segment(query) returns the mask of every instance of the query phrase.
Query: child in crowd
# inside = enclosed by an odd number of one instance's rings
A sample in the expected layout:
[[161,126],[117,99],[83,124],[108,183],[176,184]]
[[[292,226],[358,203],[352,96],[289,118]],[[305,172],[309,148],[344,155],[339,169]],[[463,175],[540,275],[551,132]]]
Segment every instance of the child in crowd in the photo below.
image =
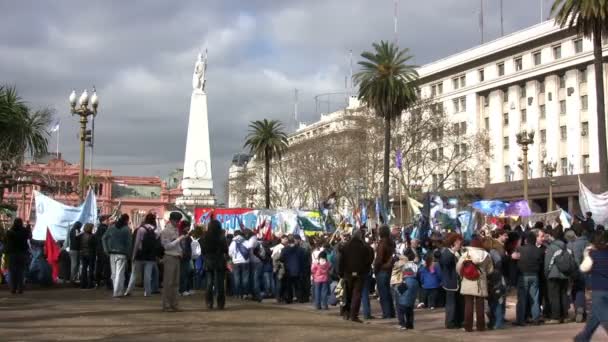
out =
[[315,306],[317,310],[328,310],[329,277],[330,270],[331,264],[327,260],[327,256],[324,250],[318,254],[318,262],[313,262],[311,269],[314,285],[314,298]]
[[401,331],[402,330],[414,329],[414,308],[419,288],[419,283],[417,277],[418,267],[414,260],[417,256],[411,250],[406,252],[406,256],[407,260],[402,267],[403,271],[403,279],[401,284],[397,285],[395,291],[396,291],[398,307],[397,308],[397,314]]
[[436,262],[433,253],[428,253],[425,259],[425,264],[419,269],[418,275],[421,285],[423,302],[419,303],[418,308],[422,308],[426,306],[432,310],[439,305],[438,304],[439,290],[441,286],[441,277],[440,270]]

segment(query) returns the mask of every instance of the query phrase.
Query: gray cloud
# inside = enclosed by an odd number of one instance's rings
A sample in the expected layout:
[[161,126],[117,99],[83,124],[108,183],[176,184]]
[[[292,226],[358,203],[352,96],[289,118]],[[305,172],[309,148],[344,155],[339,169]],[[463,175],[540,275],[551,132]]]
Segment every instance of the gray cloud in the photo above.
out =
[[[95,85],[101,98],[100,114],[96,121],[96,167],[111,168],[115,174],[163,176],[183,163],[192,70],[196,53],[205,47],[209,49],[208,91],[213,171],[216,191],[223,198],[224,184],[232,154],[241,151],[249,120],[268,117],[282,120],[292,126],[293,88],[299,88],[301,117],[309,122],[317,118],[314,95],[341,89],[348,71],[348,51],[352,50],[355,58],[374,41],[393,38],[393,0],[230,1],[77,1],[43,2],[32,0],[4,1],[0,6],[0,83],[15,84],[23,97],[35,107],[53,107],[62,122],[60,133],[61,149],[69,161],[77,162],[77,120],[69,115],[67,97],[72,88],[79,90]],[[479,0],[428,0],[423,2],[400,2],[399,35],[400,44],[410,48],[419,65],[479,44],[478,12]],[[526,0],[509,0],[504,3],[505,33],[535,24],[539,17],[539,3]],[[496,38],[499,33],[498,1],[486,0],[486,40]]]

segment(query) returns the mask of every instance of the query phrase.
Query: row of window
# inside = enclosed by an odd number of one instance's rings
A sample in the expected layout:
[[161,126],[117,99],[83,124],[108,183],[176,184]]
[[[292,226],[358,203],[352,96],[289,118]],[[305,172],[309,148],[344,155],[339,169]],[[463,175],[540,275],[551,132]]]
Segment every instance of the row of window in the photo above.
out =
[[[468,175],[467,171],[456,171],[453,175],[454,189],[464,189],[468,187]],[[432,174],[432,183],[433,189],[440,190],[444,189],[444,174]]]
[[[452,78],[452,86],[453,90],[457,90],[466,86],[466,74],[462,74]],[[431,85],[431,96],[443,95],[443,82],[438,82]],[[562,43],[560,43],[552,46],[552,51],[553,59],[557,60],[562,58]],[[574,48],[575,54],[583,53],[583,42],[582,38],[577,38],[572,41]],[[523,56],[514,57],[513,63],[515,72],[523,70]],[[540,50],[532,52],[533,63],[535,67],[542,64],[542,55]],[[499,62],[496,64],[498,77],[505,75],[505,62]],[[479,82],[485,81],[485,69],[481,67],[478,71],[478,76]]]
[[[561,141],[567,141],[567,126],[563,125],[564,126],[560,126],[560,137]],[[584,137],[588,135],[588,128],[589,130],[588,122],[582,122],[581,125],[581,136]],[[540,142],[541,144],[545,144],[547,142],[546,135],[546,130],[542,128],[539,132]],[[509,146],[509,137],[503,137],[503,148],[508,150]]]
[[[559,164],[560,166],[559,171],[562,176],[574,174],[574,165],[568,161],[568,158],[561,158]],[[590,173],[590,160],[589,155],[581,155],[581,161],[582,173]],[[514,172],[509,165],[504,165],[504,181],[508,182],[513,180]],[[490,176],[490,169],[486,168],[487,181],[489,182]],[[547,172],[543,172],[545,177],[549,176]],[[532,170],[530,170],[529,176],[532,177]]]

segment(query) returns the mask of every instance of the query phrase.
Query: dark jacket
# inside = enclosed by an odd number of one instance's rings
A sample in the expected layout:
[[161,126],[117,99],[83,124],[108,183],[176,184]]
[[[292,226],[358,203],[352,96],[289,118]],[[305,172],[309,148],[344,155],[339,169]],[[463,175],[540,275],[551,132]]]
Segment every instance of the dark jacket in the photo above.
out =
[[525,275],[538,275],[543,269],[544,255],[544,251],[540,248],[533,244],[527,244],[519,248],[520,258],[518,261],[518,268],[521,273]]
[[95,255],[96,247],[96,241],[95,236],[91,233],[86,233],[86,232],[78,236],[78,244],[80,248],[80,256],[93,256]]
[[561,240],[556,239],[551,242],[547,248],[544,258],[544,269],[546,276],[547,274],[547,279],[568,279],[570,278],[561,272],[560,272],[556,265],[551,265],[551,260],[556,252],[565,248],[566,248],[566,244]]
[[219,240],[211,241],[211,239],[207,238],[200,239],[199,242],[201,245],[201,252],[204,258],[204,266],[205,270],[210,271],[222,271],[226,269],[226,265],[228,252],[228,247],[226,239],[222,236]]
[[80,249],[80,240],[78,235],[80,232],[80,230],[78,230],[72,227],[69,232],[69,243],[70,251],[79,251]]
[[591,272],[589,274],[589,285],[592,290],[603,291],[608,291],[608,250],[594,250],[590,252],[590,256],[593,261]]
[[581,264],[583,260],[584,252],[585,248],[590,244],[588,239],[587,236],[583,235],[579,237],[578,236],[576,240],[567,244],[567,247],[572,250],[577,265]]
[[116,227],[116,225],[112,225],[104,235],[102,239],[103,247],[106,254],[118,254],[122,255],[129,256],[130,254],[132,243],[132,238],[130,230],[128,226]]
[[286,270],[286,275],[292,277],[297,277],[303,275],[305,264],[305,260],[304,249],[296,245],[283,247],[280,259],[285,266]]
[[375,260],[374,261],[374,270],[377,272],[381,271],[392,272],[393,264],[392,260],[395,249],[393,242],[387,238],[383,238],[379,242]]
[[459,257],[452,252],[449,248],[443,248],[439,260],[440,270],[444,289],[450,291],[458,291],[460,286],[459,281],[459,277],[456,271],[456,265],[458,261]]
[[97,255],[101,255],[104,253],[103,248],[103,246],[101,242],[104,234],[105,234],[108,228],[109,227],[105,224],[99,224],[95,233],[95,239],[97,243],[96,246],[96,251]]
[[17,228],[15,227],[8,230],[6,237],[5,255],[12,255],[27,254],[29,250],[28,242],[29,234],[26,228]]
[[371,266],[374,259],[373,249],[363,241],[361,239],[353,238],[344,247],[339,261],[341,263],[339,268],[341,277],[348,277],[357,276],[361,277],[367,274],[371,271]]

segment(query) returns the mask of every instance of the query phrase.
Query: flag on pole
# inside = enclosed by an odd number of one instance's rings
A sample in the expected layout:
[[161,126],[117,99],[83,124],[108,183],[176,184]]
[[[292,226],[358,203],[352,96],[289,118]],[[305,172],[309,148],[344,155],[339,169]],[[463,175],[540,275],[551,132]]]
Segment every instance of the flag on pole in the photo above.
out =
[[60,127],[60,120],[57,120],[55,124],[51,130],[52,133],[53,131],[53,133],[58,131]]
[[57,281],[59,273],[59,256],[61,251],[55,240],[52,235],[49,229],[47,227],[46,233],[45,246],[47,261],[51,267],[52,271],[52,275],[53,283]]
[[401,170],[402,168],[402,153],[401,149],[397,149],[396,154],[396,166],[398,170]]

